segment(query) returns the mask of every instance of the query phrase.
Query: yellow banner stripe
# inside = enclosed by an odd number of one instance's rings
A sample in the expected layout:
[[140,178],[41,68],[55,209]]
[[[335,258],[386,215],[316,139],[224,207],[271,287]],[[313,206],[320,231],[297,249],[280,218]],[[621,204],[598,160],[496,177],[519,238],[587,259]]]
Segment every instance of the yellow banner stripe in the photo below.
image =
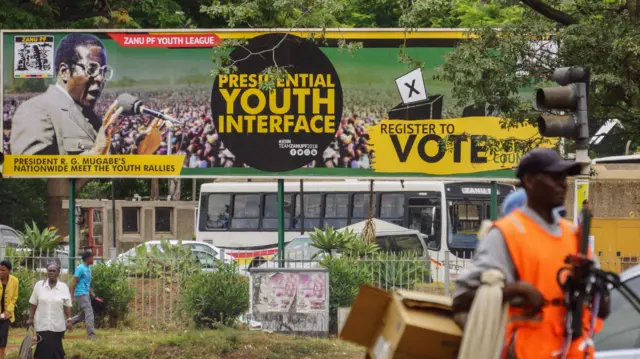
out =
[[3,177],[72,177],[79,178],[86,177],[90,178],[98,176],[106,177],[155,176],[179,177],[184,159],[184,155],[63,155],[6,155],[3,170]]
[[[326,39],[343,39],[347,40],[354,39],[466,39],[470,38],[469,34],[465,31],[457,30],[416,31],[400,31],[396,30],[384,31],[363,31],[341,30],[328,30],[323,33]],[[272,30],[226,31],[179,32],[153,32],[148,34],[153,35],[173,35],[200,34],[207,33],[214,34],[223,39],[231,39],[250,38],[269,33],[286,32],[299,37],[309,37],[322,38],[323,34],[322,30],[314,31],[289,31],[285,29],[274,29]]]

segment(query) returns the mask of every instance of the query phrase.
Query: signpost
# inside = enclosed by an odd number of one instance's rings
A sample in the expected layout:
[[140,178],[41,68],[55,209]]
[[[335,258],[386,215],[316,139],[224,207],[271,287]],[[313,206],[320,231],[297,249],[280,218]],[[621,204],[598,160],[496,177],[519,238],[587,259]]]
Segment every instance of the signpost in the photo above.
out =
[[75,178],[69,178],[69,196],[68,219],[69,255],[69,274],[75,273],[76,253],[76,212],[75,197],[76,185]]
[[[204,177],[269,178],[278,180],[279,261],[284,262],[284,179],[346,178],[403,180],[409,178],[480,180],[492,181],[492,219],[497,216],[497,180],[514,178],[513,169],[522,155],[515,146],[493,147],[487,144],[486,137],[501,141],[529,141],[533,147],[546,146],[534,125],[503,130],[498,117],[486,116],[484,109],[466,110],[450,119],[442,115],[454,105],[444,97],[453,85],[430,81],[445,52],[467,37],[466,31],[444,30],[393,31],[370,29],[337,29],[324,31],[256,30],[184,30],[78,31],[29,30],[1,32],[4,70],[1,74],[3,103],[14,107],[3,124],[2,151],[6,156],[0,173],[6,178],[71,178],[70,189],[75,187],[75,178],[197,178]],[[234,49],[228,54],[237,70],[211,77],[211,50],[226,40],[247,39],[246,45]],[[64,80],[73,61],[85,64],[90,91],[80,91]],[[432,67],[410,69],[396,60],[398,48],[409,40],[413,55]],[[74,193],[70,191],[70,255],[75,256]],[[352,54],[339,50],[340,41],[361,41],[365,46]],[[276,65],[288,71],[282,77],[270,78],[264,71]],[[80,49],[80,59],[53,56],[71,48]],[[29,54],[35,50],[48,55],[34,62]],[[319,45],[307,38],[324,36],[329,42]],[[304,205],[300,206],[301,233],[305,231]],[[90,49],[101,56],[85,58]],[[271,56],[258,56],[267,50]],[[264,91],[265,83],[274,88]],[[99,134],[108,133],[106,141]]]

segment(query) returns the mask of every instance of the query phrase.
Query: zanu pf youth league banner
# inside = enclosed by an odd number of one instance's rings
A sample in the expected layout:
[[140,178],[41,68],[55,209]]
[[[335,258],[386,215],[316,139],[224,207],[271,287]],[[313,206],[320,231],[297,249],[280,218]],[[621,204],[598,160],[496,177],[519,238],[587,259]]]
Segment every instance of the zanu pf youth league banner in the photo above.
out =
[[[323,41],[311,41],[321,33],[237,31],[163,32],[112,32],[2,31],[2,152],[6,155],[2,171],[4,177],[174,177],[178,176],[299,177],[315,176],[376,177],[433,176],[444,177],[513,177],[512,169],[522,156],[514,149],[492,148],[483,138],[512,141],[538,139],[537,129],[528,126],[510,130],[501,128],[499,118],[471,106],[456,115],[451,96],[451,84],[432,80],[434,69],[443,63],[443,56],[467,35],[458,31],[385,31],[352,29],[327,31]],[[211,76],[213,51],[226,41],[245,39],[246,43],[233,49],[228,56],[236,71]],[[410,54],[427,65],[415,70],[398,61],[399,46],[406,45]],[[360,41],[364,47],[353,52],[344,51],[338,45],[341,41]],[[265,69],[284,68],[287,73],[277,77]]]

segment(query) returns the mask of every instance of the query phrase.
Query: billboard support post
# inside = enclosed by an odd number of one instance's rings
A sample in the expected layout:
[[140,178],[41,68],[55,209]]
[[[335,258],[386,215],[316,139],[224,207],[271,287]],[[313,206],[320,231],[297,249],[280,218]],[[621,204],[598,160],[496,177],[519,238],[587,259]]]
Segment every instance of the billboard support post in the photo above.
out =
[[112,214],[111,218],[112,224],[112,250],[110,256],[112,260],[116,259],[117,244],[116,246],[117,241],[116,236],[116,218],[115,220],[116,213],[115,190],[115,179],[111,179],[111,184],[112,208]]
[[305,211],[301,208],[305,207],[303,206],[304,200],[304,186],[303,181],[304,180],[300,179],[300,192],[299,196],[300,200],[300,206],[301,210],[300,215],[300,234],[303,235],[305,227],[304,226],[304,217]]
[[[277,194],[277,202],[278,210],[277,208],[278,218],[278,247],[279,267],[284,267],[284,246],[285,242],[284,233],[284,179],[278,179]],[[301,211],[304,210],[302,205],[300,205]]]
[[497,220],[498,214],[498,200],[497,185],[497,181],[491,181],[491,185],[490,204],[490,212],[491,220],[493,221]]
[[68,211],[69,253],[69,273],[74,273],[75,271],[76,242],[75,229],[76,229],[75,190],[76,185],[75,178],[69,178],[69,202]]

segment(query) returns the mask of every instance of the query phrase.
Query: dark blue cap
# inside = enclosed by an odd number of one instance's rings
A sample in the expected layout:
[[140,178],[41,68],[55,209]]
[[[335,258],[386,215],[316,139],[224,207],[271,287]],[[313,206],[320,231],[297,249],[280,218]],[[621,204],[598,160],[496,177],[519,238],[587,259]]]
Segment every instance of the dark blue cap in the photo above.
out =
[[554,149],[542,148],[538,148],[529,152],[522,157],[518,166],[516,176],[521,180],[526,174],[541,173],[563,173],[569,176],[574,176],[581,173],[581,165],[574,161],[562,159]]

